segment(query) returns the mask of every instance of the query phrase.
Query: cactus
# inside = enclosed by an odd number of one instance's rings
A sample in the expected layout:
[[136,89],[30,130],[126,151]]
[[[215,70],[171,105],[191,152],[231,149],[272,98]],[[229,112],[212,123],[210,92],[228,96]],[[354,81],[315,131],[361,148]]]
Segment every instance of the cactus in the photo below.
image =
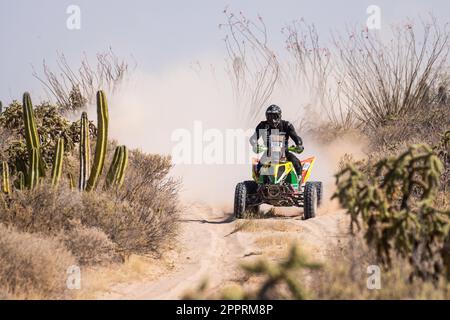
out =
[[115,152],[113,157],[112,162],[108,171],[106,178],[106,187],[109,188],[114,182],[116,175],[117,177],[119,159],[120,157],[120,152],[121,148],[119,145],[117,148],[116,146]]
[[40,146],[39,136],[38,135],[34,117],[33,108],[30,96],[27,91],[23,96],[23,117],[25,128],[25,136],[28,150],[29,150],[30,154],[33,148],[39,148]]
[[65,139],[59,138],[56,145],[55,150],[53,165],[52,172],[52,186],[58,186],[61,175],[63,162],[64,152],[64,140]]
[[74,190],[75,186],[73,175],[70,172],[69,174],[68,172],[67,177],[69,181],[69,184],[70,190]]
[[106,189],[114,185],[120,187],[123,183],[124,179],[124,175],[128,162],[128,152],[126,146],[118,146],[115,150],[114,156],[106,178]]
[[0,114],[3,112],[3,108],[2,101],[0,101]]
[[98,132],[97,137],[95,152],[93,167],[86,185],[86,190],[91,191],[95,189],[98,183],[98,180],[103,170],[106,152],[107,151],[108,127],[108,110],[107,103],[105,95],[102,91],[97,91],[97,115],[98,119],[97,128]]
[[[382,159],[373,166],[368,167],[365,172],[350,164],[336,175],[337,190],[332,197],[337,199],[350,216],[352,231],[355,225],[359,229],[364,228],[366,243],[375,249],[378,260],[386,267],[391,266],[393,255],[412,257],[409,261],[413,270],[410,276],[418,276],[424,279],[437,279],[442,273],[439,269],[446,263],[445,267],[450,271],[450,260],[445,255],[445,243],[449,237],[450,223],[450,210],[446,209],[442,210],[435,207],[438,191],[440,187],[440,178],[443,171],[443,164],[435,153],[427,144],[411,145],[408,150],[397,156]],[[450,273],[446,276],[450,279]]]
[[6,194],[10,194],[10,186],[9,171],[9,167],[7,162],[3,160],[2,165],[2,192]]
[[123,156],[121,158],[119,170],[117,178],[116,183],[118,187],[122,186],[123,182],[124,182],[125,172],[128,165],[128,151],[125,145],[123,146],[122,147],[122,154]]
[[23,172],[21,171],[19,171],[17,175],[17,182],[16,186],[20,191],[24,190],[25,184],[25,176]]
[[89,127],[89,123],[87,113],[83,111],[81,118],[80,141],[79,152],[80,162],[79,185],[79,190],[81,191],[85,190],[87,181],[89,177],[90,165],[90,150]]
[[[25,129],[25,135],[28,153],[30,157],[34,148],[35,150],[36,148],[37,156],[39,159],[38,164],[39,162],[39,176],[45,176],[45,169],[40,150],[40,142],[35,122],[32,103],[31,98],[27,91],[23,96],[23,117]],[[30,162],[33,160],[30,158]],[[29,166],[31,167],[31,162]]]
[[40,158],[39,156],[40,154],[37,148],[33,148],[31,154],[31,162],[28,176],[29,182],[28,180],[28,185],[30,189],[33,189],[38,185],[40,176],[40,169],[39,171],[40,165]]

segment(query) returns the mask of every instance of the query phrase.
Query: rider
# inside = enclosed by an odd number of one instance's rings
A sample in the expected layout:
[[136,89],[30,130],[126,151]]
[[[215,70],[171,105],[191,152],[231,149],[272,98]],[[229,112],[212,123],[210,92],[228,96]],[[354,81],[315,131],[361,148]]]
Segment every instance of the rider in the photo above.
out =
[[[303,142],[296,132],[294,126],[289,122],[281,119],[282,112],[280,107],[276,105],[272,105],[267,108],[265,115],[266,115],[266,120],[259,123],[250,139],[250,143],[252,146],[255,153],[261,152],[258,142],[260,137],[263,139],[265,146],[270,149],[269,145],[271,140],[270,137],[273,133],[277,132],[284,137],[284,142],[286,159],[292,163],[296,171],[297,175],[301,175],[302,169],[301,163],[295,155],[288,151],[288,141],[290,137],[293,140],[297,148],[302,151],[303,149]],[[261,167],[261,163],[258,163],[257,172]]]

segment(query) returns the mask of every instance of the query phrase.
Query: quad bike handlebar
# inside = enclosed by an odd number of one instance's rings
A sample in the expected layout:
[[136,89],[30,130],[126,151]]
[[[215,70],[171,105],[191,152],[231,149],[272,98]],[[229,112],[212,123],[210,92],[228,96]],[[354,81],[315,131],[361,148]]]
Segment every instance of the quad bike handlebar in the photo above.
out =
[[[289,146],[288,149],[289,152],[291,152],[299,154],[303,152],[304,151],[304,147],[302,146]],[[254,149],[255,153],[259,153],[267,151],[268,149],[267,147],[259,145],[258,145],[254,147]]]

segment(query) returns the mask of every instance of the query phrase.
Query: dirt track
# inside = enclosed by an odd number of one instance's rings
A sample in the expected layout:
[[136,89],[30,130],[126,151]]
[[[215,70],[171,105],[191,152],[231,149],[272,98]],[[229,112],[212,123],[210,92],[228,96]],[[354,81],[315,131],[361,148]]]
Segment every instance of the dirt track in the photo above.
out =
[[295,240],[305,248],[313,260],[321,260],[330,254],[339,247],[340,238],[345,237],[346,218],[341,211],[327,212],[328,208],[323,208],[324,213],[319,214],[316,218],[302,221],[299,215],[301,209],[295,210],[276,210],[276,216],[265,219],[243,220],[235,221],[232,215],[206,205],[193,204],[185,213],[181,221],[181,229],[179,241],[180,245],[177,256],[174,261],[175,269],[152,281],[143,281],[115,285],[110,291],[99,296],[98,299],[179,299],[188,291],[198,287],[203,280],[208,279],[209,292],[215,292],[225,286],[242,280],[242,275],[239,268],[240,263],[264,256],[270,259],[275,259],[283,257],[289,244]]

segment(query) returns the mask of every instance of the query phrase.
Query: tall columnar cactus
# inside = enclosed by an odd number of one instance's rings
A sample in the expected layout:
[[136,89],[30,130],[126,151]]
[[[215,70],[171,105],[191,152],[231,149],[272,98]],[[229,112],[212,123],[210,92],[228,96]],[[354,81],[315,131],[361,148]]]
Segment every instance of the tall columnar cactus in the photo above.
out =
[[2,101],[0,101],[0,114],[3,112],[3,108]]
[[86,186],[86,190],[90,191],[95,189],[98,183],[98,180],[102,172],[104,165],[105,157],[107,149],[108,129],[108,110],[107,103],[105,95],[102,91],[97,91],[97,118],[98,116],[97,131],[98,129],[97,137],[95,153],[93,167]]
[[122,155],[120,159],[120,163],[118,175],[116,180],[116,184],[118,187],[122,186],[123,182],[124,182],[125,172],[128,165],[128,151],[125,145],[123,145],[121,151],[122,149],[121,153]]
[[75,186],[73,175],[70,173],[68,173],[67,176],[69,182],[69,186],[70,190],[74,190]]
[[125,146],[118,146],[115,151],[113,159],[106,178],[106,187],[108,188],[114,185],[115,186],[119,187],[123,184],[125,171],[128,163],[128,152]]
[[40,176],[40,169],[39,171],[40,166],[39,161],[40,163],[40,154],[37,148],[33,148],[31,152],[31,162],[29,170],[28,179],[29,179],[28,183],[29,189],[33,189],[38,185]]
[[25,187],[25,176],[23,172],[21,171],[19,171],[17,175],[17,179],[16,186],[19,190],[23,191]]
[[62,171],[64,152],[64,140],[63,138],[59,138],[56,145],[54,157],[53,161],[52,176],[52,186],[57,186],[59,183]]
[[115,152],[113,157],[112,162],[108,171],[106,178],[106,187],[109,188],[113,183],[117,174],[118,169],[118,165],[120,156],[120,151],[121,149],[119,145],[117,148],[116,146]]
[[3,160],[2,165],[2,192],[6,194],[10,194],[10,186],[9,171],[9,167],[7,162]]
[[40,148],[40,143],[35,122],[33,108],[30,95],[27,91],[23,96],[23,117],[25,128],[25,136],[28,150],[31,154],[32,148]]
[[39,159],[39,175],[44,177],[45,173],[44,163],[42,160],[40,149],[40,142],[35,121],[31,99],[31,97],[27,91],[23,96],[23,117],[25,129],[25,135],[27,147],[30,159],[30,168],[31,166],[32,158],[32,153],[33,149],[36,149],[37,155]]
[[79,190],[81,191],[85,190],[90,171],[90,150],[89,127],[89,122],[88,117],[86,112],[83,112],[81,118],[80,141],[79,153],[80,161],[79,184]]

